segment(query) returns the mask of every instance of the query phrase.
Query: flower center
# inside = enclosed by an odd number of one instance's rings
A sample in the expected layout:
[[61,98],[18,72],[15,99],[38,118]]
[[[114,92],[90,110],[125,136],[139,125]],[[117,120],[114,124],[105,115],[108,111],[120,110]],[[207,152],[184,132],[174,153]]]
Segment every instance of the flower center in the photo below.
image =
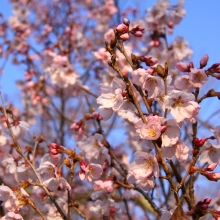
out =
[[148,131],[148,135],[151,137],[155,137],[156,136],[156,132],[153,128],[149,128]]
[[154,162],[152,160],[148,159],[149,160],[145,160],[145,167],[144,165],[145,170],[148,170],[152,168],[154,164]]
[[174,103],[172,107],[182,107],[183,103],[184,103],[183,100],[182,101],[180,96],[178,99],[174,99]]

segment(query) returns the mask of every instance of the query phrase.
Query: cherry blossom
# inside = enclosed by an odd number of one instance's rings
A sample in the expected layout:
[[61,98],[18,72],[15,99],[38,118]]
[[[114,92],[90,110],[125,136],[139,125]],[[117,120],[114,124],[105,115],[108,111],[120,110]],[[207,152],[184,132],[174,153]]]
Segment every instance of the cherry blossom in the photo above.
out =
[[90,207],[90,211],[101,217],[104,216],[109,216],[112,211],[114,210],[114,212],[119,210],[120,209],[120,205],[114,201],[115,200],[108,198],[110,199],[105,198],[107,199],[100,201],[102,200],[99,200],[95,201],[94,206]]
[[204,70],[200,69],[192,69],[191,67],[190,71],[189,76],[190,74],[190,81],[194,88],[200,88],[208,79],[208,78]]
[[166,97],[165,98],[166,106],[169,110],[170,108],[170,112],[177,122],[178,123],[179,123],[186,119],[192,120],[198,113],[200,107],[197,102],[194,101],[195,99],[194,95],[182,91],[174,90]]
[[80,162],[80,166],[82,170],[80,171],[79,176],[81,180],[84,180],[85,176],[87,178],[89,182],[92,182],[94,180],[99,179],[102,174],[103,170],[101,165],[97,164],[92,164],[94,163],[88,164],[81,160]]
[[113,191],[114,187],[113,186],[113,181],[109,180],[104,181],[100,180],[96,180],[98,181],[94,181],[94,183],[93,187],[95,191],[101,191],[108,192],[108,193]]
[[91,136],[87,138],[84,140],[77,142],[77,143],[79,147],[82,151],[82,153],[85,157],[86,161],[87,161],[90,163],[97,163],[102,165],[106,159],[110,165],[110,159],[111,161],[108,151],[109,150],[105,147],[104,147],[103,143],[102,143],[104,139],[103,139],[102,135],[96,133],[94,136]]
[[192,82],[191,84],[190,77],[188,75],[184,75],[179,77],[175,80],[174,84],[176,89],[186,92],[188,92],[192,91],[193,87]]
[[22,133],[22,132],[27,131],[29,131],[30,126],[27,122],[23,121],[14,121],[13,124],[13,126],[11,126],[11,129],[15,137],[20,137]]
[[143,86],[143,90],[146,90],[148,92],[148,96],[149,98],[153,98],[157,97],[157,96],[161,90],[163,93],[164,89],[164,83],[162,79],[163,78],[161,78],[157,76],[153,76],[149,74],[148,74],[145,79]]
[[20,208],[18,206],[19,204],[19,202],[16,197],[13,191],[8,187],[4,185],[1,185],[0,188],[0,201],[3,201],[2,206],[4,206],[5,209],[9,211],[14,211]]
[[178,141],[175,145],[168,147],[164,147],[162,148],[162,152],[163,156],[169,159],[172,159],[175,155],[176,157],[176,158],[179,162],[183,162],[187,160],[189,156],[189,154],[190,148],[184,144],[184,142],[180,140],[181,141]]
[[19,214],[17,214],[13,212],[8,212],[5,216],[0,219],[3,220],[23,220],[23,217]]
[[136,131],[140,136],[141,138],[149,140],[155,140],[159,138],[161,134],[161,124],[160,120],[158,116],[149,116],[145,119],[147,119],[147,124],[144,124],[140,118],[135,125]]
[[211,142],[206,141],[206,142],[202,148],[202,154],[201,152],[200,162],[204,163],[205,162],[210,164],[218,162],[220,162],[220,148],[217,148],[210,143]]
[[112,82],[110,86],[105,86],[101,87],[101,91],[102,95],[97,98],[97,103],[101,105],[102,108],[111,110],[116,111],[120,109],[124,101],[124,98],[125,86],[122,82],[115,78]]
[[16,165],[16,160],[13,156],[12,158],[12,155],[8,155],[8,157],[2,161],[2,164],[6,166],[6,170],[10,173],[12,174],[16,172],[17,164]]
[[162,125],[165,126],[165,129],[161,136],[162,140],[162,147],[169,147],[175,144],[176,144],[179,139],[180,133],[180,128],[176,122],[175,120],[167,119],[162,119]]
[[128,181],[131,183],[135,182],[147,190],[151,190],[154,186],[154,182],[151,178],[152,176],[159,177],[159,167],[157,161],[155,157],[152,153],[148,153],[139,151],[134,154],[134,155],[139,157],[133,162],[133,163],[129,165],[129,168]]

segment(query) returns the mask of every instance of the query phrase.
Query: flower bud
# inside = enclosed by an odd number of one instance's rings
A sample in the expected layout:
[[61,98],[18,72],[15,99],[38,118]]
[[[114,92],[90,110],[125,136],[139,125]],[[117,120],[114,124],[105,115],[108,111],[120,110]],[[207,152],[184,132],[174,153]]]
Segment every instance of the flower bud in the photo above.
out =
[[211,173],[201,172],[201,174],[205,176],[208,180],[218,182],[216,181],[220,180],[220,173],[214,172],[215,173]]
[[127,26],[129,26],[130,22],[128,18],[123,18],[123,23]]
[[186,64],[182,62],[178,62],[176,65],[176,68],[182,72],[189,72],[189,68],[188,68],[187,64]]
[[220,63],[216,63],[212,65],[209,69],[209,70],[212,69],[217,69],[215,68],[219,67]]
[[207,171],[212,171],[217,167],[218,163],[211,163],[213,164],[209,164],[205,169]]
[[167,128],[167,126],[161,126],[161,134],[165,132]]
[[195,143],[196,147],[200,148],[201,147],[203,146],[207,139],[208,138],[202,138],[200,141],[197,137],[195,140]]
[[167,76],[165,72],[165,69],[160,65],[159,64],[156,68],[156,71],[158,75],[162,78],[168,77]]
[[203,200],[203,203],[206,204],[211,204],[209,203],[213,200],[211,198],[207,198]]
[[127,33],[120,35],[120,40],[121,38],[124,42],[125,41],[129,39],[129,34]]
[[194,68],[194,66],[193,62],[190,62],[189,65],[190,70],[192,68]]
[[150,56],[146,57],[146,56],[142,58],[144,59],[142,59],[146,64],[147,66],[151,66],[155,65],[158,61],[158,59]]
[[206,55],[204,55],[200,61],[200,68],[202,68],[206,66],[209,59],[209,57],[206,53]]
[[135,37],[142,37],[143,35],[144,34],[140,31],[134,31],[136,32],[132,33]]
[[116,30],[120,33],[125,33],[129,30],[128,26],[127,26],[124,24],[119,24],[116,28]]

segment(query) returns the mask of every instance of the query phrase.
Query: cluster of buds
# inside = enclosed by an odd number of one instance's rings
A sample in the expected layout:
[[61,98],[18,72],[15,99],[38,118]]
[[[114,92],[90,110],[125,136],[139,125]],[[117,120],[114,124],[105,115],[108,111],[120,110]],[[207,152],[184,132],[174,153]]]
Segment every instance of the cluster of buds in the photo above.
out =
[[84,120],[80,120],[79,122],[74,122],[70,127],[70,129],[76,132],[77,132],[78,137],[81,137],[84,132],[85,128],[84,127],[85,123],[84,125]]
[[146,29],[142,27],[138,25],[139,26],[137,26],[130,31],[130,33],[136,37],[142,37],[144,32],[144,29]]
[[207,214],[208,205],[209,205],[212,199],[208,198],[204,199],[203,201],[199,201],[196,205],[193,210],[189,210],[191,211],[186,214],[189,215],[193,217],[193,219],[197,219],[205,215],[206,214]]
[[200,139],[196,138],[195,141],[195,145],[197,148],[201,148],[207,140],[207,138],[204,138]]
[[55,155],[57,155],[64,152],[64,148],[58,144],[56,143],[51,143],[53,144],[48,144],[48,146],[50,154]]
[[138,58],[141,62],[146,62],[144,63],[148,66],[152,66],[156,64],[157,62],[158,64],[158,59],[151,56],[142,56]]
[[97,112],[95,111],[92,113],[93,117],[94,118],[99,120],[103,120],[103,117]]
[[220,73],[220,67],[219,69],[220,63],[214,63],[209,69],[208,67],[208,71],[212,73]]
[[124,18],[123,21],[123,23],[118,25],[116,28],[117,33],[119,34],[119,38],[124,41],[128,40],[129,38],[129,33],[135,36],[136,37],[142,37],[144,32],[144,28],[138,25],[134,28],[130,29],[132,30],[130,32],[129,29],[130,21],[126,18]]
[[198,172],[202,175],[206,177],[208,180],[218,182],[216,181],[220,180],[220,173],[214,172],[210,173],[210,171],[212,171],[217,167],[218,163],[214,163],[207,165],[207,167],[203,168],[199,168],[195,166],[192,166],[190,170],[190,173],[192,173]]

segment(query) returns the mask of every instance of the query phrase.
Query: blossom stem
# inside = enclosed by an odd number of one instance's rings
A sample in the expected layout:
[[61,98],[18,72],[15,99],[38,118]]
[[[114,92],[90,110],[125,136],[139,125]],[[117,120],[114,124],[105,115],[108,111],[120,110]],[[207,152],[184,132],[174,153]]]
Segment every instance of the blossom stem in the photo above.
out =
[[41,216],[43,220],[47,220],[46,219],[43,214],[38,208],[32,201],[31,202],[29,198],[28,203],[40,216]]

